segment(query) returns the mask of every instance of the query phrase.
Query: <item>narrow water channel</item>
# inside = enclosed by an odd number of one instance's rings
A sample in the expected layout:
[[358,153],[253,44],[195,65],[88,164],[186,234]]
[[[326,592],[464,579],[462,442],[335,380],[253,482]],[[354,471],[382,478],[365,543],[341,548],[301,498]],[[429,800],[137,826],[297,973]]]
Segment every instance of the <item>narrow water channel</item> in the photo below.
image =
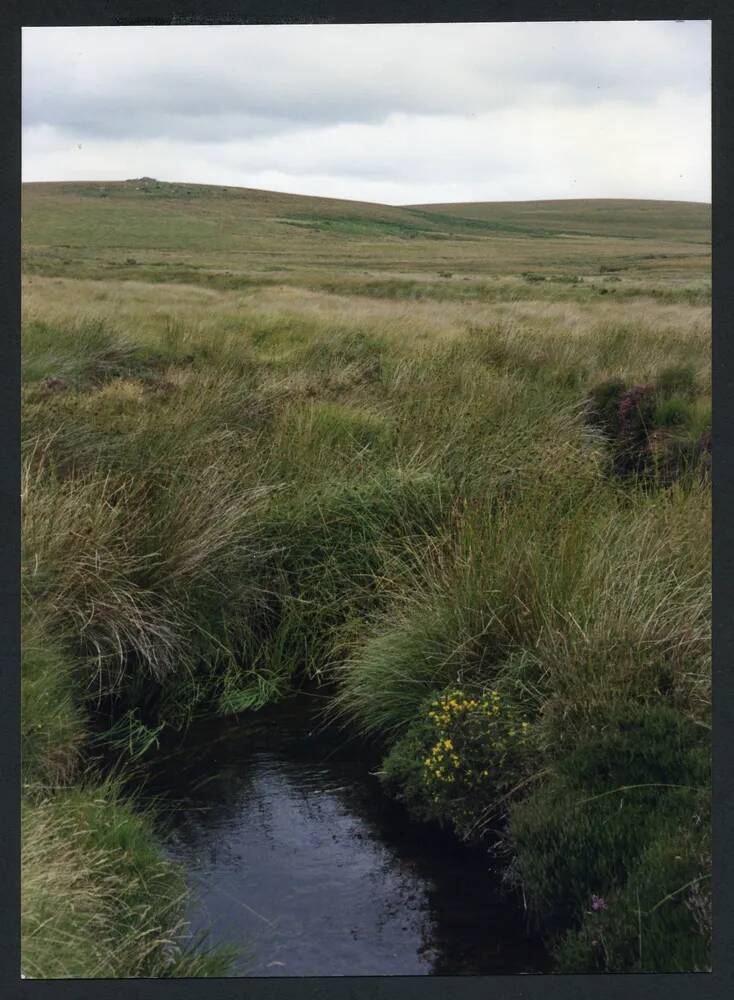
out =
[[193,895],[187,917],[194,931],[209,931],[209,944],[230,943],[244,950],[238,971],[244,976],[411,975],[509,974],[548,971],[548,958],[538,940],[529,936],[517,902],[499,892],[499,875],[491,871],[486,853],[467,850],[430,827],[412,822],[403,809],[384,795],[373,772],[380,763],[362,744],[348,741],[343,733],[320,729],[317,698],[304,696],[236,719],[203,720],[192,725],[176,745],[162,746],[152,765],[146,791],[158,799],[170,857],[183,864]]

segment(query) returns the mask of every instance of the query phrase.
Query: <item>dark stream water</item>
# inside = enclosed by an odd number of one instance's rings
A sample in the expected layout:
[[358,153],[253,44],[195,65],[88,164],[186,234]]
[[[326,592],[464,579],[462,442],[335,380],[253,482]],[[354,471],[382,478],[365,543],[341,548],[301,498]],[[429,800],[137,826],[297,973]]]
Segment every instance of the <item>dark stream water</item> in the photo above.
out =
[[240,974],[250,976],[485,974],[542,972],[548,969],[547,957],[539,941],[529,936],[515,900],[500,893],[498,874],[491,871],[486,853],[467,850],[428,826],[411,822],[403,808],[385,797],[374,774],[380,760],[339,732],[319,730],[318,699],[304,697],[235,719],[196,722],[176,745],[162,746],[146,787],[159,801],[170,857],[183,864],[194,895],[187,915],[194,931],[210,930],[208,944],[229,943],[244,948]]

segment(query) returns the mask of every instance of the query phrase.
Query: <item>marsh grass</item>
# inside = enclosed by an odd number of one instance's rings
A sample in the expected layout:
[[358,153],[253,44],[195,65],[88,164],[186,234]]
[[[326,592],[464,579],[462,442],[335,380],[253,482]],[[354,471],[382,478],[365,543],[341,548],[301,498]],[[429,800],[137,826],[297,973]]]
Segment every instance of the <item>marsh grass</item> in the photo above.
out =
[[[502,216],[447,221],[443,213],[327,203],[285,204],[282,196],[201,189],[110,190],[99,196],[83,186],[28,190],[23,342],[23,593],[24,967],[29,975],[207,975],[222,968],[219,955],[179,947],[181,882],[162,860],[149,822],[114,783],[87,774],[87,758],[103,745],[129,762],[154,748],[160,726],[183,726],[200,708],[228,714],[257,709],[305,683],[325,685],[334,718],[403,758],[423,706],[446,687],[501,691],[533,729],[532,760],[513,788],[487,789],[470,817],[462,805],[461,832],[479,840],[501,837],[535,912],[560,912],[568,925],[556,944],[560,964],[571,971],[660,969],[669,944],[675,970],[706,966],[710,917],[704,886],[707,850],[706,774],[676,756],[680,729],[705,747],[710,721],[710,483],[705,460],[710,441],[709,282],[702,209],[656,211],[635,236],[632,207],[606,206],[619,226],[600,241],[593,207],[579,206],[573,238],[560,239],[553,210],[517,207],[521,224]],[[612,791],[612,777],[587,780],[576,766],[601,732],[610,755],[623,716],[649,728],[666,766],[655,780],[696,784],[697,792],[649,792],[630,800],[636,833],[603,797],[601,841],[595,813],[575,810],[576,800]],[[125,221],[125,252],[104,242],[114,218]],[[646,459],[626,455],[625,475],[615,473],[615,454],[633,440]],[[622,403],[634,387],[650,387],[624,413],[626,439],[619,444]],[[644,784],[629,759],[613,785]],[[609,898],[609,910],[587,913],[589,892]],[[656,904],[688,881],[681,905]],[[569,869],[572,852],[591,859],[586,873]],[[65,236],[72,221],[85,252]],[[643,957],[635,950],[642,907]],[[455,818],[447,798],[441,822]],[[235,270],[244,251],[249,273]]]
[[[584,492],[575,481],[552,473],[546,486],[465,514],[444,544],[433,547],[403,593],[395,595],[394,608],[357,643],[350,659],[337,666],[341,691],[335,704],[368,732],[391,732],[407,725],[430,690],[467,679],[491,679],[501,673],[505,661],[525,654],[536,667],[528,680],[543,692],[543,718],[549,741],[574,741],[600,707],[664,695],[695,715],[705,715],[708,704],[709,648],[709,585],[705,517],[694,527],[695,517],[706,511],[704,489],[682,487],[673,495],[615,496],[605,482],[589,483]],[[668,534],[677,517],[683,522],[678,538]]]
[[186,891],[180,875],[172,865],[161,860],[158,844],[152,833],[150,817],[123,798],[117,779],[94,780],[66,787],[54,795],[25,802],[22,820],[22,957],[24,973],[29,978],[63,978],[172,977],[228,974],[232,957],[225,952],[194,948],[182,917]]
[[53,636],[45,622],[26,607],[23,611],[21,642],[22,650],[21,675],[21,761],[24,786],[56,786],[70,779],[76,770],[85,736],[82,711],[75,698],[70,659],[58,638]]

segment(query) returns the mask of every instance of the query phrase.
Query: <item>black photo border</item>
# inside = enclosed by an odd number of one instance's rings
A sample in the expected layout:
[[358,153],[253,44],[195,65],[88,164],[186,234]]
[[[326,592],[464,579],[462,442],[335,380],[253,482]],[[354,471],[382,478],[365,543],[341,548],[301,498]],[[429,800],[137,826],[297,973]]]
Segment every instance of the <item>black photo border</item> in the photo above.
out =
[[[448,996],[464,1000],[556,1000],[617,997],[716,998],[734,995],[734,867],[728,847],[732,836],[734,708],[734,507],[734,430],[731,405],[734,398],[734,156],[732,134],[732,70],[734,63],[734,4],[729,0],[502,0],[390,0],[256,0],[250,3],[233,0],[117,0],[4,0],[0,8],[0,442],[0,934],[0,997],[107,1000],[151,998],[281,1000],[441,1000]],[[714,578],[713,685],[714,751],[713,969],[712,973],[666,974],[415,977],[410,976],[206,979],[20,980],[20,579],[20,280],[21,30],[22,26],[159,24],[344,23],[619,20],[673,20],[677,19],[712,21],[713,229],[713,478],[714,500],[713,565]]]

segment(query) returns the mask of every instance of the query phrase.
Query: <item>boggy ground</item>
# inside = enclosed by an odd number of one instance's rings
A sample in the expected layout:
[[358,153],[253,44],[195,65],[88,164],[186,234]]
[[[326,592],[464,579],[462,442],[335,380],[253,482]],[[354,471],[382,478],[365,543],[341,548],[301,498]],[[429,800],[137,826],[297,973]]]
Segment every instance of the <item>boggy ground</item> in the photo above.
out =
[[[556,203],[411,209],[150,182],[115,185],[28,185],[24,195],[23,468],[23,964],[31,976],[205,975],[226,972],[228,955],[196,947],[181,931],[182,881],[162,859],[147,817],[120,793],[120,782],[163,725],[182,726],[196,713],[250,711],[312,683],[330,694],[332,719],[379,742],[385,788],[416,812],[494,850],[506,866],[508,891],[523,892],[533,917],[551,932],[560,971],[687,971],[708,969],[710,942],[709,741],[710,717],[710,309],[708,207],[649,203]],[[122,755],[117,771],[102,780],[93,762],[100,751]]]

